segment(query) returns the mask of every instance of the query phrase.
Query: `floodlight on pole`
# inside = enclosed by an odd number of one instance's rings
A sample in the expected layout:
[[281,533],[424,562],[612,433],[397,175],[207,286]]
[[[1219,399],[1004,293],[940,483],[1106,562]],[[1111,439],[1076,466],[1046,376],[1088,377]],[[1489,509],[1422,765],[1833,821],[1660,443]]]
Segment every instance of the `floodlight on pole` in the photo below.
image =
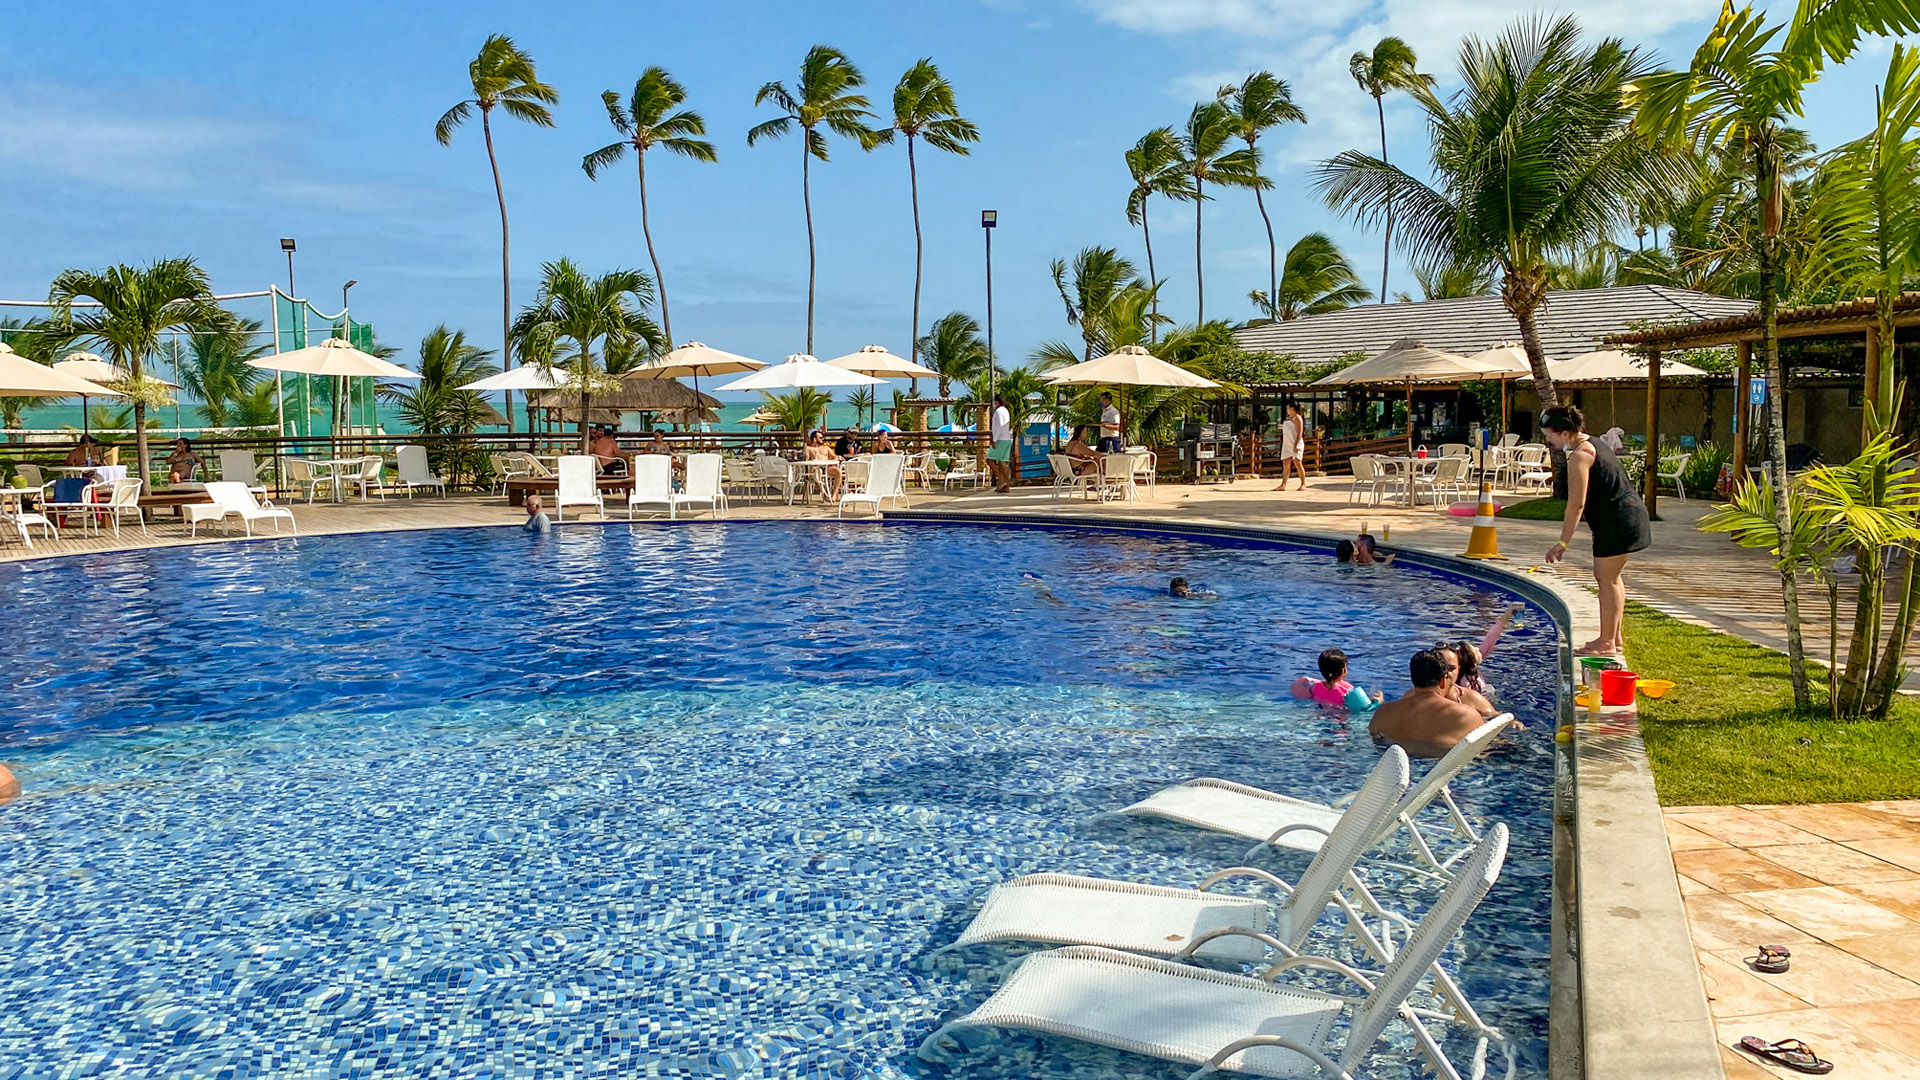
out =
[[997,227],[997,211],[988,209],[981,212],[981,225],[985,238],[985,263],[987,345],[989,356],[989,386],[990,396],[997,391],[997,359],[993,347],[993,303],[991,265],[991,243],[993,232]]
[[296,250],[296,242],[294,238],[280,238],[280,248],[286,255],[289,274],[289,287],[288,292],[290,297],[295,293],[294,274],[294,254]]

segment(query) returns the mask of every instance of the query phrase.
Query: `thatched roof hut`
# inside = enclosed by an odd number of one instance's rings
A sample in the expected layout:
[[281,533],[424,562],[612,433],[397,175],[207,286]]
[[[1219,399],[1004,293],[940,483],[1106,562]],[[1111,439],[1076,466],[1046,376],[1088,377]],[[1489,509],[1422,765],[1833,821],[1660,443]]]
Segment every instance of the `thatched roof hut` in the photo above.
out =
[[[667,421],[685,424],[700,419],[717,420],[721,401],[705,394],[697,393],[684,383],[670,379],[638,380],[622,380],[619,391],[593,395],[589,402],[587,422],[615,423],[624,412],[652,412]],[[583,418],[578,394],[563,390],[531,392],[530,397],[534,408],[548,411],[550,417],[558,422],[579,423]]]

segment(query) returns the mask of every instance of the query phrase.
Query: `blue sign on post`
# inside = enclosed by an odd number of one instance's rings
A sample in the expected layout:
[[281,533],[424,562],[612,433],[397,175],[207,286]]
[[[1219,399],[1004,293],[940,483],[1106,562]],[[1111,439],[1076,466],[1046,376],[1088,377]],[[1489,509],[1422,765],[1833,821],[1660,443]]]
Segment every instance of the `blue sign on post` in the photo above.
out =
[[1767,401],[1767,384],[1764,376],[1755,376],[1750,379],[1748,390],[1748,404],[1756,406],[1765,405]]

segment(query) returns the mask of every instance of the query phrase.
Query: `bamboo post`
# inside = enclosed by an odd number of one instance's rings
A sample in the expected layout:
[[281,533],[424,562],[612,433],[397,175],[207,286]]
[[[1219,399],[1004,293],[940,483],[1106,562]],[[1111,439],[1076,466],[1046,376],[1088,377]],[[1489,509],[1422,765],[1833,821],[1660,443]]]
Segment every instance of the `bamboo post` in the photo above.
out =
[[1752,342],[1740,341],[1737,345],[1737,366],[1732,413],[1733,455],[1732,459],[1733,481],[1736,488],[1746,482],[1748,463],[1748,445],[1750,434],[1744,421],[1750,414],[1747,403],[1752,373]]
[[1661,354],[1657,351],[1649,352],[1646,415],[1646,466],[1644,472],[1645,502],[1650,515],[1655,514],[1657,506],[1659,473],[1659,390]]

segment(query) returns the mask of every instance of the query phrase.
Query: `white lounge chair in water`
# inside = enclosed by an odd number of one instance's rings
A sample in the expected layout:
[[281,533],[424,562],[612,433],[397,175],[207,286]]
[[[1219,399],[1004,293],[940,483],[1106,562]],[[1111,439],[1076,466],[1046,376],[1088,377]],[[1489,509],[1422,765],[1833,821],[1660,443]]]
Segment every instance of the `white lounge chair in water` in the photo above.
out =
[[669,518],[673,518],[672,459],[666,455],[644,454],[633,459],[634,485],[627,500],[629,519],[633,520],[636,509],[645,506],[655,506],[665,511]]
[[840,497],[835,516],[840,516],[850,504],[871,504],[877,515],[886,500],[895,500],[902,504],[909,504],[903,484],[903,476],[906,457],[900,454],[880,454],[872,457],[864,489],[859,491],[848,490]]
[[[1339,804],[1330,805],[1285,796],[1216,778],[1200,778],[1162,789],[1117,813],[1157,817],[1258,841],[1245,857],[1249,858],[1268,845],[1316,852],[1344,814]],[[1455,833],[1472,844],[1480,838],[1453,799],[1447,784],[1480,755],[1497,735],[1516,721],[1511,713],[1499,715],[1468,734],[1411,787],[1374,841],[1382,842],[1402,826],[1409,832],[1409,843],[1422,866],[1404,866],[1399,868],[1444,877],[1465,852],[1465,848],[1444,859],[1436,855],[1416,819],[1437,798],[1448,811]]]
[[[1297,883],[1292,886],[1268,872],[1239,866],[1210,875],[1195,889],[1167,888],[1113,880],[1054,874],[1027,875],[993,887],[973,921],[947,949],[1000,941],[1037,941],[1049,943],[1095,945],[1179,959],[1192,955],[1247,960],[1264,959],[1270,946],[1288,954],[1301,948],[1310,930],[1330,904],[1338,907],[1352,928],[1360,926],[1361,916],[1340,893],[1360,857],[1391,818],[1409,784],[1409,763],[1404,751],[1394,746],[1386,752]],[[1264,898],[1221,894],[1207,891],[1222,881],[1247,877],[1264,880],[1285,897],[1276,904]],[[1391,955],[1383,950],[1378,958],[1384,963]]]
[[197,525],[203,521],[219,520],[230,533],[230,524],[225,521],[229,517],[239,517],[243,522],[247,535],[251,537],[251,524],[257,520],[273,520],[275,532],[279,531],[279,519],[286,519],[297,536],[297,523],[291,510],[281,507],[260,504],[244,482],[232,481],[217,481],[208,483],[205,490],[212,502],[203,504],[188,504],[181,507],[184,516],[190,525],[191,535],[197,536]]
[[554,502],[556,520],[564,520],[564,508],[569,505],[594,506],[599,510],[602,520],[606,517],[605,502],[597,484],[597,458],[587,455],[562,456],[558,461],[557,487]]
[[721,455],[714,453],[696,453],[686,457],[684,491],[673,496],[671,516],[681,508],[704,506],[713,511],[715,517],[724,515],[727,502],[721,479]]
[[[1375,979],[1336,961],[1316,956],[1288,956],[1267,967],[1257,978],[1091,946],[1056,949],[1027,956],[994,994],[971,1012],[941,1027],[920,1044],[919,1056],[932,1061],[941,1039],[956,1029],[985,1026],[1032,1030],[1196,1066],[1189,1079],[1227,1070],[1281,1078],[1351,1080],[1396,1015],[1411,1028],[1416,1041],[1444,1080],[1461,1080],[1461,1075],[1408,1000],[1427,971],[1435,964],[1498,877],[1509,844],[1505,825],[1496,823],[1475,847],[1408,943]],[[1338,995],[1275,980],[1296,968],[1332,972],[1354,983],[1365,997]],[[1499,1033],[1481,1026],[1471,1077],[1484,1077],[1486,1046]],[[1330,1039],[1337,1017],[1352,1010],[1345,1043],[1336,1048]]]
[[446,481],[431,472],[426,449],[418,445],[402,445],[395,448],[399,485],[404,487],[410,498],[415,488],[437,488],[442,496],[446,495]]

